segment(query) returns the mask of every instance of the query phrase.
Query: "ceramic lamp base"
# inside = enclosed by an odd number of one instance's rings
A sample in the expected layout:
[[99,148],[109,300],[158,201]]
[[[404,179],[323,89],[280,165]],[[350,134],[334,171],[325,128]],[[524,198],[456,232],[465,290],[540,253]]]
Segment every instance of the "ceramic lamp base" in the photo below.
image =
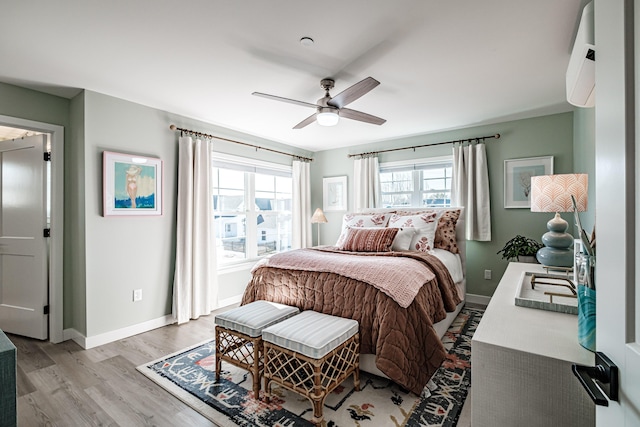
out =
[[574,260],[573,257],[573,250],[566,248],[560,248],[544,247],[539,249],[536,255],[536,258],[540,264],[552,267],[573,267]]
[[542,236],[542,241],[545,246],[539,250],[536,255],[537,260],[543,265],[551,267],[572,267],[574,263],[574,256],[571,248],[573,243],[573,237],[565,231],[568,227],[568,224],[557,212],[552,220],[547,222],[547,226],[548,232]]

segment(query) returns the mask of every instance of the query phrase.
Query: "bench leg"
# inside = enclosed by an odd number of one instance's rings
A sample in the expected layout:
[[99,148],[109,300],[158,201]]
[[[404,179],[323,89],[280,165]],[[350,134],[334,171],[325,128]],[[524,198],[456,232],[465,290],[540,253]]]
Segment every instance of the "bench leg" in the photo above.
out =
[[219,336],[219,330],[217,326],[215,328],[215,335],[216,347],[215,358],[216,362],[215,373],[215,377],[216,381],[220,381],[221,363],[221,356],[220,345],[221,347]]
[[262,351],[262,341],[256,342],[254,340],[253,351],[254,352],[253,359],[253,369],[252,373],[253,379],[253,390],[255,400],[260,398],[259,394],[260,388],[260,372],[259,368],[260,360],[260,354]]
[[320,361],[316,361],[314,368],[314,376],[313,374],[314,388],[313,393],[310,397],[312,401],[314,414],[312,420],[310,421],[319,427],[322,426],[323,418],[323,405],[326,395],[326,391],[322,385],[322,364]]

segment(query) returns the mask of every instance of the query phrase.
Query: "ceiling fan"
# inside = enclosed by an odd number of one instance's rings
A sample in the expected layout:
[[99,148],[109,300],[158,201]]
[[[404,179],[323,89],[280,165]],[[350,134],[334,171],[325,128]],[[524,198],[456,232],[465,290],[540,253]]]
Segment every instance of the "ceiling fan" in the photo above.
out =
[[315,104],[257,92],[251,94],[269,99],[300,105],[316,109],[316,112],[293,127],[293,129],[300,129],[315,121],[324,126],[332,126],[338,123],[340,117],[346,118],[372,124],[381,125],[387,120],[365,113],[344,107],[361,97],[381,83],[371,77],[367,77],[361,81],[349,87],[334,97],[330,97],[329,90],[333,88],[335,83],[333,79],[327,78],[321,80],[321,86],[325,91],[325,96],[319,99]]

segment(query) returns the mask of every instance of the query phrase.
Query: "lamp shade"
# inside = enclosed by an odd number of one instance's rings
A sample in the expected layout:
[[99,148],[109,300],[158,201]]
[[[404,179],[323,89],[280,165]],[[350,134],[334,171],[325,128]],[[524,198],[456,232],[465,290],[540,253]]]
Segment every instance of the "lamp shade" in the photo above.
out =
[[575,198],[578,212],[586,211],[588,204],[588,174],[559,174],[553,175],[532,176],[531,180],[531,212],[572,212],[574,211],[571,195]]
[[311,218],[311,223],[327,223],[328,221],[321,208],[317,208]]

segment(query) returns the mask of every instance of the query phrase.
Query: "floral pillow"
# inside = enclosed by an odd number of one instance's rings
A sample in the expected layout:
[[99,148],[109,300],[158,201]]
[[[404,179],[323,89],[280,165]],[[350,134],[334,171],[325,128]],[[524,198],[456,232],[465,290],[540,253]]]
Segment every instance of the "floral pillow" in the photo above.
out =
[[436,212],[426,212],[420,214],[406,215],[393,214],[389,221],[389,227],[400,228],[415,228],[416,232],[412,239],[409,249],[424,252],[431,252],[434,247],[435,233],[438,222]]
[[387,252],[391,251],[393,242],[398,230],[397,228],[382,228],[378,227],[372,228],[359,228],[349,228],[343,243],[339,247],[340,250],[359,252]]
[[387,213],[380,213],[360,214],[348,213],[343,216],[342,230],[337,242],[336,246],[340,247],[346,237],[349,228],[376,227],[380,227],[381,228],[386,226],[390,218],[391,214]]
[[461,213],[461,209],[434,210],[430,209],[426,209],[423,211],[404,211],[400,210],[396,212],[399,216],[418,215],[434,212],[437,214],[438,221],[434,241],[434,248],[443,249],[455,254],[460,252],[457,245],[456,232],[456,226]]

